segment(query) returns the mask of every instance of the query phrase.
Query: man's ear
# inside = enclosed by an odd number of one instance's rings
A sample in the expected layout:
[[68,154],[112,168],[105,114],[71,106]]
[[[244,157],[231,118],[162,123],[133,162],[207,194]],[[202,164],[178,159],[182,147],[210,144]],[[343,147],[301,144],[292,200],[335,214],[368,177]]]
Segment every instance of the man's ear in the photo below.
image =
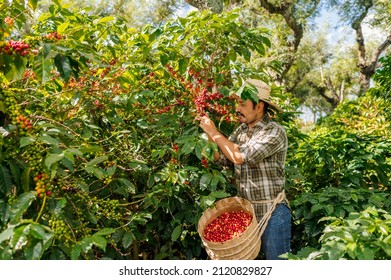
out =
[[256,107],[258,112],[262,112],[264,108],[264,102],[263,101],[259,101]]

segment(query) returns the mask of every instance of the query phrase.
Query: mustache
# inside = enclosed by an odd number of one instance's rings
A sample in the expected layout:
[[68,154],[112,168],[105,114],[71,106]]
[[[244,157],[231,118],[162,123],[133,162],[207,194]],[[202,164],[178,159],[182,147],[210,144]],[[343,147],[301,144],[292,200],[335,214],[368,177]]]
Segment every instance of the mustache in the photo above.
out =
[[238,117],[239,116],[245,117],[242,113],[238,112],[236,113]]

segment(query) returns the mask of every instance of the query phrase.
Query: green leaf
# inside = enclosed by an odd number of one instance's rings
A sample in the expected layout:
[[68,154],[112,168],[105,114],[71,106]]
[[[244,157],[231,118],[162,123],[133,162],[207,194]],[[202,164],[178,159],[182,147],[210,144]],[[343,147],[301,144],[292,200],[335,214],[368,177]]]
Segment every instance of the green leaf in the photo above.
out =
[[28,192],[30,188],[30,183],[31,173],[32,169],[29,167],[23,170],[21,177],[21,181],[22,187],[25,192]]
[[202,209],[205,209],[211,206],[216,200],[214,197],[208,196],[202,196],[200,200],[200,205]]
[[173,231],[172,230],[171,239],[172,241],[176,241],[178,239],[182,232],[182,225],[177,225],[179,226],[175,227]]
[[[14,180],[17,185],[21,185],[21,171],[16,160],[11,160],[11,159],[7,161],[9,169],[11,175],[13,180]],[[28,191],[27,189],[26,191]]]
[[36,192],[26,192],[17,197],[16,201],[11,205],[10,216],[10,222],[14,224],[18,222],[22,217],[24,213],[35,199]]
[[388,255],[386,256],[391,257],[391,234],[390,236],[382,241],[375,241],[374,244],[375,245],[383,249],[383,251]]
[[22,224],[15,228],[13,236],[12,235],[10,244],[12,247],[14,252],[18,250],[22,249],[22,247],[26,245],[28,240],[27,236],[25,235],[28,233],[30,225],[28,224]]
[[107,241],[106,238],[105,238],[101,235],[93,235],[92,238],[92,243],[96,246],[100,248],[104,251],[105,251],[107,245]]
[[11,190],[12,184],[12,179],[10,174],[8,168],[2,165],[0,165],[0,192],[4,193],[2,194],[6,194]]
[[31,8],[31,9],[35,11],[37,7],[38,1],[39,0],[28,0],[28,4]]
[[19,55],[15,55],[17,56],[13,56],[14,60],[14,61],[12,65],[12,69],[13,71],[7,74],[7,77],[11,75],[13,75],[12,79],[15,80],[21,79],[23,76],[24,71],[25,73],[26,67],[26,62],[27,62],[25,58]]
[[115,188],[114,192],[120,194],[125,197],[128,197],[130,193],[131,194],[135,194],[136,190],[136,188],[134,184],[130,181],[128,179],[122,178],[117,178],[112,181],[110,185],[115,184],[117,184],[117,188]]
[[68,57],[60,54],[57,54],[54,58],[54,63],[56,67],[62,78],[66,81],[67,81],[70,79],[72,71],[71,63]]
[[86,167],[89,167],[96,166],[96,165],[105,161],[108,159],[108,156],[101,156],[96,158],[95,158],[90,161],[86,164]]
[[62,209],[66,206],[67,202],[67,199],[66,198],[62,198],[58,200],[53,210],[54,214],[60,214]]
[[73,96],[71,100],[71,104],[72,106],[76,106],[79,102],[80,101],[82,96],[82,92],[78,91],[79,92],[76,92]]
[[384,223],[382,223],[378,225],[378,228],[380,232],[386,236],[391,233],[390,228]]
[[15,228],[11,227],[4,230],[4,231],[0,233],[0,244],[4,241],[9,240],[14,234],[14,229]]
[[346,247],[344,243],[337,242],[333,241],[332,241],[327,244],[331,247],[327,250],[327,254],[328,254],[330,260],[339,260],[344,254],[346,250]]
[[62,153],[60,154],[50,154],[45,158],[45,162],[44,162],[46,167],[47,167],[49,170],[51,166],[55,163],[59,161],[63,158],[64,158],[64,154]]
[[160,57],[160,62],[162,66],[166,66],[167,62],[168,64],[169,58],[166,54],[161,54]]
[[346,246],[346,248],[347,252],[350,257],[350,258],[355,259],[356,259],[356,253],[357,247],[357,243],[353,242],[349,242]]
[[104,169],[91,166],[88,166],[83,169],[89,173],[92,173],[96,178],[101,179],[104,177],[105,177],[105,173]]
[[311,208],[311,212],[314,213],[321,209],[323,209],[323,205],[319,204],[314,204]]
[[182,146],[180,150],[180,154],[184,154],[185,155],[189,154],[194,150],[195,146],[194,142],[188,142],[186,143]]
[[91,236],[88,236],[84,238],[83,239],[80,244],[81,248],[84,253],[86,253],[91,249],[93,245],[92,238]]
[[105,228],[101,230],[94,234],[94,236],[97,235],[109,235],[115,232],[117,230],[113,228]]
[[71,254],[71,260],[77,260],[81,253],[82,249],[81,245],[79,244],[75,245],[72,249]]
[[259,99],[257,90],[254,85],[249,84],[245,84],[241,87],[243,88],[239,95],[239,93],[236,94],[243,100],[248,100],[248,99],[254,102],[258,102]]
[[35,142],[35,138],[31,137],[24,137],[20,138],[20,145],[18,146],[22,147],[30,145],[30,144]]
[[5,106],[3,101],[0,101],[0,110],[1,112],[5,112],[6,111]]
[[203,174],[203,175],[200,180],[200,187],[202,190],[208,188],[211,183],[212,179],[213,179],[213,175],[210,173],[207,173]]
[[202,142],[200,141],[196,144],[195,149],[195,153],[198,159],[202,159],[203,155],[202,153],[203,149],[203,148],[205,144],[202,140]]
[[326,206],[326,209],[327,215],[332,215],[334,211],[334,209],[333,205],[330,204]]
[[186,72],[187,68],[187,61],[184,59],[180,59],[179,62],[179,68],[178,70],[180,74],[182,74]]
[[359,260],[374,260],[375,253],[374,251],[375,249],[370,247],[366,244],[360,244],[360,245],[357,250],[356,255]]
[[32,240],[27,248],[24,250],[25,254],[27,260],[39,260],[41,257],[43,253],[43,246],[41,241],[39,240]]
[[358,203],[358,198],[357,194],[353,193],[351,193],[351,197],[354,202]]
[[107,22],[112,21],[116,20],[115,19],[115,17],[111,16],[108,16],[104,17],[94,21],[94,25]]
[[37,77],[41,79],[42,84],[46,83],[49,78],[51,77],[52,63],[50,60],[53,55],[50,44],[45,43],[43,47],[43,49],[35,58],[35,60],[33,64],[33,70]]
[[135,237],[133,233],[129,232],[125,232],[122,238],[122,242],[124,249],[127,249],[132,243],[134,239],[135,241]]
[[38,140],[44,143],[55,146],[57,147],[59,143],[60,142],[56,139],[48,135],[43,135],[39,137]]
[[223,191],[214,191],[216,192],[212,192],[208,195],[211,197],[220,198],[224,198],[229,196],[231,195]]
[[61,24],[57,27],[57,31],[59,34],[63,34],[66,29],[68,28],[69,24],[69,22],[65,22]]

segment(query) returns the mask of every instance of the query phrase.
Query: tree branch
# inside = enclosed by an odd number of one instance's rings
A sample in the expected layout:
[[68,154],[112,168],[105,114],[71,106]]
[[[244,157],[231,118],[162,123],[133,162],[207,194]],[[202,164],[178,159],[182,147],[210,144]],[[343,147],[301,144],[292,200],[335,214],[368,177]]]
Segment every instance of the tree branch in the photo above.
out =
[[378,61],[380,56],[391,44],[391,34],[389,35],[388,35],[384,42],[381,44],[379,46],[373,53],[372,59],[370,64],[369,67],[373,73],[374,73],[377,67]]

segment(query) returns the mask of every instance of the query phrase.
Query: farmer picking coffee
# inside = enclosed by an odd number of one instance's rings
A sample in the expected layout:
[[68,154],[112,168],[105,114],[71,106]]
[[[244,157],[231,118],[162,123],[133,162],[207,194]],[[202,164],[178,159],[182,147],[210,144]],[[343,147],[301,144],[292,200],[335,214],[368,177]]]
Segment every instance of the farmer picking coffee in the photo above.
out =
[[281,108],[271,101],[270,96],[271,89],[267,84],[259,80],[248,79],[236,94],[237,103],[236,112],[241,125],[227,138],[219,131],[212,120],[207,116],[197,116],[196,120],[200,121],[200,126],[208,136],[210,140],[216,143],[220,150],[215,156],[216,161],[224,165],[234,165],[238,195],[250,201],[253,205],[258,222],[264,225],[261,229],[262,250],[267,260],[280,259],[280,255],[290,251],[291,229],[291,212],[284,192],[285,182],[285,176],[284,171],[288,142],[285,130],[281,125],[271,119],[270,110],[282,112]]

